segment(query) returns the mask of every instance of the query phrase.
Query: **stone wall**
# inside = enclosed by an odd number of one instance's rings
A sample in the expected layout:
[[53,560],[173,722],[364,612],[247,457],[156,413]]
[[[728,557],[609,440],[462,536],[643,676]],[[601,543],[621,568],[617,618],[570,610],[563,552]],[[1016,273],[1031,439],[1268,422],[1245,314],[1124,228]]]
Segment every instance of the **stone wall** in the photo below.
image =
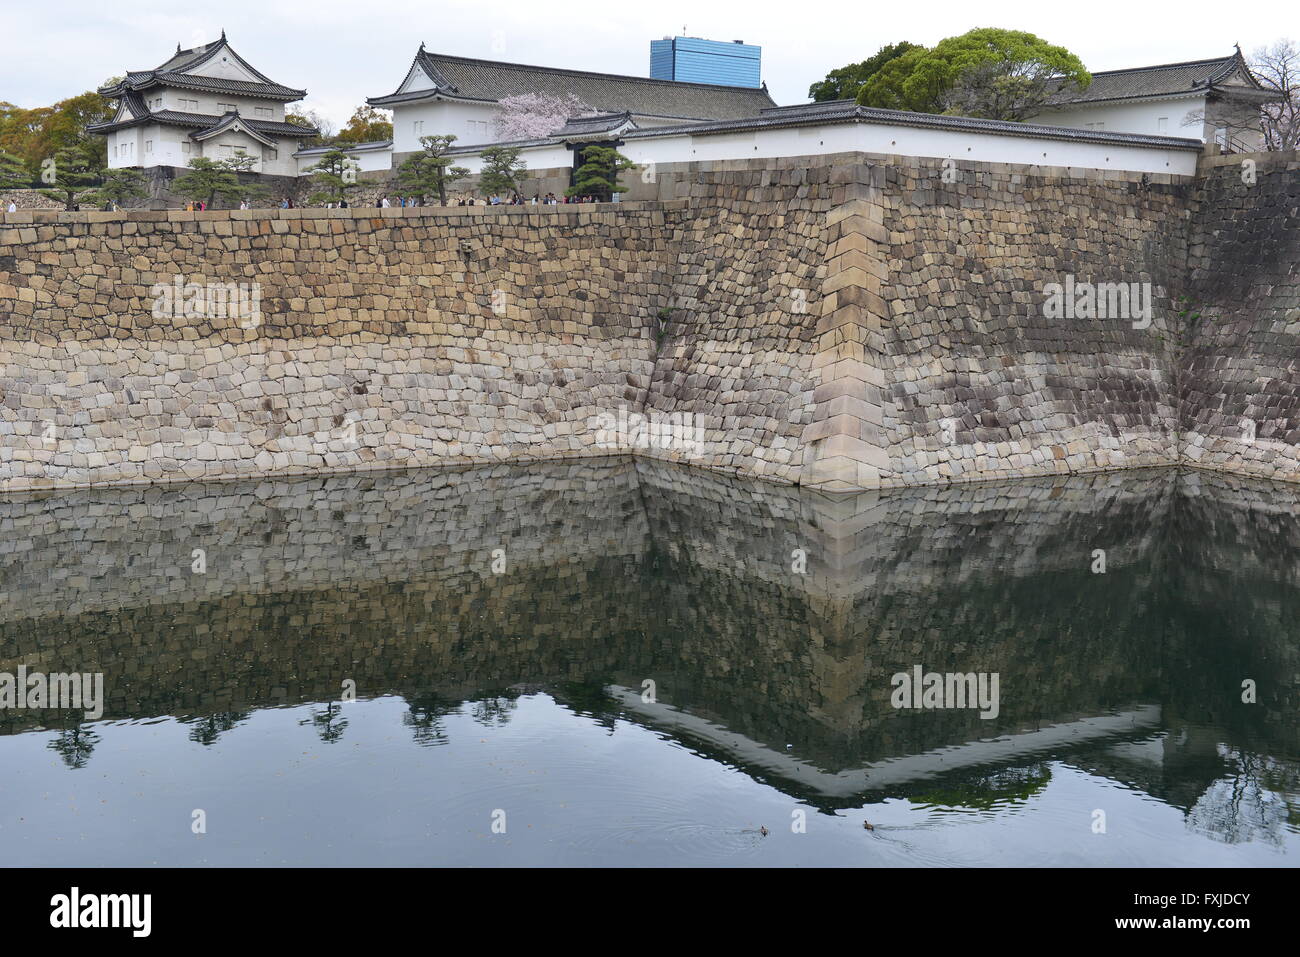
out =
[[[680,210],[629,205],[614,212],[570,209],[304,210],[195,213],[58,214],[54,221],[8,222],[0,234],[0,301],[8,315],[0,330],[0,466],[6,487],[190,478],[603,454],[588,424],[605,409],[641,406],[653,366],[655,314],[669,302],[670,241]],[[259,309],[242,311],[203,299],[206,315],[183,289],[158,316],[157,300],[176,284],[257,283]]]
[[[903,158],[872,171],[880,176],[881,217],[888,226],[865,268],[876,268],[867,291],[880,284],[879,317],[867,309],[886,388],[882,413],[890,479],[902,483],[1170,464],[1177,460],[1173,297],[1181,281],[1186,246],[1182,228],[1190,186],[1167,178],[1093,171],[1065,176],[991,165],[955,169],[955,182],[945,182],[940,163]],[[1073,275],[1079,282],[1151,284],[1153,315],[1149,328],[1127,317],[1055,318],[1045,314],[1044,289]]]
[[[1208,159],[1200,179],[846,154],[667,165],[633,187],[655,199],[589,206],[75,214],[30,212],[4,216],[0,231],[0,487],[15,488],[554,458],[628,451],[734,474],[840,490],[1192,463],[1300,479],[1296,364],[1297,166],[1293,155],[1261,164],[1257,186],[1242,185],[1228,158]],[[1138,284],[1151,289],[1152,319],[1051,317],[1045,291],[1067,281]],[[152,313],[159,290],[180,282],[255,284],[261,298],[256,319]],[[686,428],[667,443],[651,441],[626,414]],[[1232,438],[1246,418],[1257,423],[1252,443]]]
[[64,204],[56,200],[46,196],[37,189],[15,189],[13,190],[0,190],[0,213],[6,211],[10,202],[14,203],[19,210],[60,210],[64,209]]
[[1186,315],[1180,385],[1183,459],[1192,465],[1300,481],[1300,156],[1293,152],[1249,157],[1225,156],[1206,161],[1198,184],[1189,255],[1186,298],[1178,307]]

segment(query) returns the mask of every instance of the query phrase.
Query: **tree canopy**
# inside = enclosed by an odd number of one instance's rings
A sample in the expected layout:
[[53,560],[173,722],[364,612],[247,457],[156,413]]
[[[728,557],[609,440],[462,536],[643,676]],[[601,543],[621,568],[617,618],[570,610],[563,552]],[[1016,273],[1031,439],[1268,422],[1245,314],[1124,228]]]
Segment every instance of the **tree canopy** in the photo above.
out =
[[173,192],[203,202],[211,208],[218,199],[232,203],[242,198],[263,198],[266,188],[256,184],[241,183],[238,174],[252,172],[256,161],[254,157],[238,152],[234,157],[219,162],[206,157],[197,157],[189,161],[187,172],[176,177],[171,186]]
[[404,192],[417,194],[423,202],[426,195],[437,195],[441,205],[447,205],[446,190],[449,184],[470,174],[470,170],[465,167],[451,165],[451,159],[445,155],[457,138],[455,135],[421,136],[422,150],[408,157],[398,171],[397,185]]
[[479,182],[480,192],[486,196],[505,193],[517,195],[526,164],[519,156],[520,149],[501,146],[493,146],[482,150],[480,156],[482,163]]
[[0,190],[19,188],[29,186],[33,180],[31,173],[21,158],[0,150]]
[[917,47],[889,60],[862,86],[857,98],[860,104],[881,108],[1020,121],[1035,114],[1060,81],[1084,90],[1092,80],[1081,59],[1063,47],[1051,44],[1030,33],[994,28],[978,28],[956,37],[945,38],[932,48]]
[[311,174],[312,182],[318,188],[309,198],[309,202],[338,202],[344,199],[348,191],[358,187],[357,177],[361,166],[341,149],[331,149],[321,156],[318,162],[303,170],[303,174]]
[[89,201],[95,194],[94,184],[99,180],[102,164],[91,144],[83,142],[59,149],[53,156],[41,160],[40,180],[49,187],[39,191],[45,196],[65,204],[65,209],[72,210],[82,202]]
[[591,196],[599,201],[609,201],[615,193],[627,192],[629,188],[618,184],[618,176],[620,172],[633,167],[633,163],[613,147],[596,145],[591,145],[582,150],[581,162],[575,173],[575,183],[564,192],[566,196]]
[[115,102],[91,90],[58,102],[51,106],[25,109],[6,102],[0,102],[0,150],[19,157],[34,175],[39,169],[42,161],[51,158],[61,149],[83,145],[93,151],[99,166],[107,165],[107,143],[105,138],[85,133],[86,126],[111,119],[115,111]]
[[322,114],[315,110],[301,107],[295,110],[286,110],[285,121],[294,125],[309,128],[315,128],[318,132],[314,134],[305,134],[300,141],[306,146],[314,146],[332,142],[335,136],[333,126],[330,120]]
[[387,114],[369,105],[362,105],[355,110],[348,122],[333,140],[338,143],[361,143],[391,140],[393,136],[393,124]]
[[561,128],[569,117],[589,114],[595,112],[574,94],[555,95],[543,93],[526,93],[503,98],[499,103],[499,108],[494,122],[498,140],[503,141],[525,140],[546,137]]
[[1279,95],[1275,101],[1264,104],[1261,109],[1263,144],[1266,150],[1279,151],[1300,149],[1300,47],[1293,41],[1282,39],[1267,47],[1258,49],[1252,57],[1249,66],[1261,85]]
[[859,63],[851,64],[829,72],[823,80],[814,83],[810,86],[808,94],[816,103],[840,99],[854,99],[864,84],[887,62],[911,50],[924,48],[907,40],[884,46],[873,56]]

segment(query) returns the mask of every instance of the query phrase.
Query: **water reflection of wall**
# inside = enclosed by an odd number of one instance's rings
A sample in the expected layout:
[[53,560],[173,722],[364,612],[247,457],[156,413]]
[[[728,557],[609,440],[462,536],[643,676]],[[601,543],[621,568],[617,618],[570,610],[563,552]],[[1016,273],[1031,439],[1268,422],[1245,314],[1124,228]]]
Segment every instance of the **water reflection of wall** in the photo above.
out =
[[[244,711],[261,706],[338,697],[342,680],[356,680],[359,694],[437,695],[452,701],[522,683],[656,685],[662,700],[777,750],[791,743],[803,758],[832,770],[1153,702],[1184,718],[1205,714],[1267,746],[1295,735],[1296,617],[1269,555],[1295,554],[1289,504],[1258,488],[1160,472],[829,497],[791,488],[756,487],[642,461],[612,460],[590,464],[91,491],[16,499],[0,505],[0,669],[105,671],[109,717]],[[889,704],[889,676],[917,664],[936,671],[999,672],[1002,714],[988,722],[970,710],[897,712]],[[1236,705],[1228,667],[1270,677],[1269,700],[1252,712]],[[30,726],[36,715],[10,711],[0,719],[10,729]],[[207,551],[207,574],[189,572],[194,548]],[[1107,574],[1090,571],[1098,547],[1107,551]],[[495,549],[504,549],[505,573],[491,572]],[[807,575],[792,569],[800,548],[808,558]]]

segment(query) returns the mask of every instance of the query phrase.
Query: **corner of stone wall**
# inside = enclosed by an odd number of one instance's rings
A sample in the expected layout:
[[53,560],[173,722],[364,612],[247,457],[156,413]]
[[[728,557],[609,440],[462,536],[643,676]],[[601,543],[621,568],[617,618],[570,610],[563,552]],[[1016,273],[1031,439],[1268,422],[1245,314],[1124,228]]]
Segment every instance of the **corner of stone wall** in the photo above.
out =
[[883,168],[866,164],[840,166],[834,171],[843,181],[844,200],[826,215],[828,255],[812,370],[818,379],[814,389],[814,416],[801,435],[805,455],[800,480],[802,485],[829,491],[847,491],[878,488],[891,471],[884,429],[885,376],[883,324],[888,313],[880,292],[885,273],[884,245]]

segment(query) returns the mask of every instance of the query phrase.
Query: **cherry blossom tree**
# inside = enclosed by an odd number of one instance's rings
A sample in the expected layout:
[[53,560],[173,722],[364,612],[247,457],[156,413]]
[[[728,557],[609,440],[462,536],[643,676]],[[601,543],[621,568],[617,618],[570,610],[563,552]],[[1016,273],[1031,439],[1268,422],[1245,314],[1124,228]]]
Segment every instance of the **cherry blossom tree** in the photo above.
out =
[[593,113],[593,109],[585,104],[574,94],[559,96],[540,93],[530,93],[505,98],[499,101],[500,110],[495,120],[495,127],[498,141],[507,142],[518,140],[539,139],[550,135],[563,126],[568,117]]

